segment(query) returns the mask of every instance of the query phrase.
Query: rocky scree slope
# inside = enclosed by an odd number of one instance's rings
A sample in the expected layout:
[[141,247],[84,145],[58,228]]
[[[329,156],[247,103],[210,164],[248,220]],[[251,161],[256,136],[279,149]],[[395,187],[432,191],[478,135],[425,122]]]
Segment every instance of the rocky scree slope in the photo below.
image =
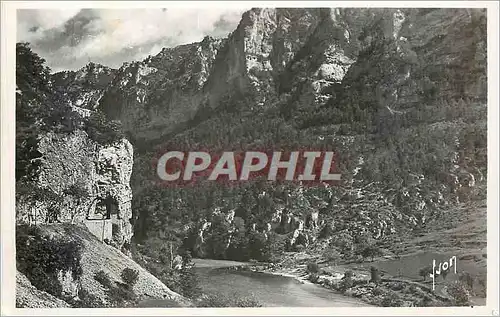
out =
[[[355,245],[366,235],[378,241],[400,231],[417,230],[440,216],[455,203],[484,198],[485,192],[480,185],[486,182],[486,16],[483,9],[363,9],[356,8],[288,9],[257,8],[244,13],[238,27],[225,39],[206,38],[200,42],[167,49],[142,61],[123,64],[105,90],[97,106],[111,118],[122,122],[136,151],[132,181],[137,218],[135,233],[141,242],[165,236],[165,231],[171,231],[170,239],[181,244],[186,233],[189,238],[186,247],[201,256],[234,258],[229,249],[252,245],[258,250],[243,257],[255,257],[264,252],[256,241],[286,240],[284,249],[307,245],[325,237],[341,237]],[[338,165],[343,179],[340,187],[302,188],[292,184],[265,186],[247,184],[230,189],[204,184],[193,189],[165,189],[156,185],[154,158],[164,148],[208,148],[214,151],[265,147],[274,149],[281,146],[292,147],[302,146],[331,148],[339,153]],[[230,232],[219,241],[214,236],[223,231]],[[224,245],[223,250],[216,250],[208,244]],[[349,253],[355,248],[347,245],[342,252]]]

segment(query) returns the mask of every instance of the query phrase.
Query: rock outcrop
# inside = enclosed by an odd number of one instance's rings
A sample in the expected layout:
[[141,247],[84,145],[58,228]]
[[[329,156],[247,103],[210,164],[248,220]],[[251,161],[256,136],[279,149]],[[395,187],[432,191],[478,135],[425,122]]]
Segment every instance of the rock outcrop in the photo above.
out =
[[[39,172],[36,182],[36,186],[42,189],[48,189],[62,199],[56,206],[51,206],[55,201],[47,201],[43,199],[33,202],[30,197],[23,197],[17,204],[17,217],[18,223],[40,224],[58,222],[84,223],[101,241],[107,239],[120,248],[125,242],[129,242],[133,234],[130,221],[132,217],[131,203],[132,197],[132,191],[129,183],[132,171],[133,161],[133,147],[125,138],[107,146],[100,145],[89,139],[86,133],[80,130],[76,130],[70,134],[63,134],[49,133],[40,137],[38,150],[41,155]],[[57,212],[54,216],[50,212]]]

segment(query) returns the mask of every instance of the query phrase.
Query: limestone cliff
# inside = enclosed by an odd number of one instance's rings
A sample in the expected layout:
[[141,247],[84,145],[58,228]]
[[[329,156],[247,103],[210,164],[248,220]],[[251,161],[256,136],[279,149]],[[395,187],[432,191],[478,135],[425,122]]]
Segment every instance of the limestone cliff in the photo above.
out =
[[52,201],[48,202],[43,200],[33,202],[29,197],[24,197],[17,203],[17,211],[18,223],[40,224],[58,222],[68,222],[86,225],[101,241],[105,239],[112,241],[119,247],[130,240],[133,234],[130,221],[132,217],[131,203],[132,197],[132,191],[129,183],[132,171],[133,161],[133,147],[125,138],[107,146],[100,145],[89,139],[86,133],[80,130],[76,130],[69,134],[48,133],[40,137],[38,148],[40,155],[40,167],[36,183],[38,187],[49,190],[62,198],[54,217],[50,214]]

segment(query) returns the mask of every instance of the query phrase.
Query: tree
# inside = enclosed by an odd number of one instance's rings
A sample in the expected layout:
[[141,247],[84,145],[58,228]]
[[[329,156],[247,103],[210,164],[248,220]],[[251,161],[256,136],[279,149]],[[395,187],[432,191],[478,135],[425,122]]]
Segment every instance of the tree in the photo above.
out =
[[378,247],[374,245],[370,245],[366,247],[361,251],[361,255],[364,257],[362,258],[371,257],[371,261],[373,262],[375,256],[380,256],[383,254],[379,247]]
[[336,265],[341,256],[340,252],[335,248],[333,247],[329,247],[324,251],[323,256],[328,262],[333,262],[334,265]]
[[319,268],[318,264],[314,262],[311,262],[307,264],[307,272],[312,273],[317,273],[319,272]]
[[373,266],[372,265],[370,270],[371,274],[371,277],[370,282],[373,282],[377,284],[380,283],[381,279],[379,269]]
[[53,88],[50,77],[50,69],[45,66],[45,60],[32,51],[28,43],[16,43],[16,180],[26,179],[31,181],[36,174],[40,161],[41,154],[38,150],[39,136],[45,132],[52,131],[59,132],[72,131],[74,125],[72,121],[80,118],[69,106],[64,95],[57,93]]
[[182,295],[190,298],[194,298],[198,297],[202,293],[201,289],[199,285],[199,279],[194,269],[194,265],[192,262],[192,258],[190,252],[185,252],[182,256],[182,267],[179,273],[180,277],[180,286]]
[[228,244],[230,228],[223,215],[222,214],[216,215],[212,218],[210,230],[204,244],[206,255],[215,259],[225,259],[226,248]]
[[125,135],[122,129],[122,125],[119,121],[109,120],[103,112],[99,110],[92,112],[92,114],[85,120],[85,124],[84,128],[87,133],[89,138],[100,144],[106,145],[114,142],[124,137]]
[[349,270],[345,271],[344,275],[341,280],[340,285],[341,290],[344,291],[345,291],[350,288],[353,287],[354,283],[353,278],[353,272]]
[[58,278],[58,272],[70,272],[74,280],[78,280],[81,276],[83,272],[81,262],[83,246],[79,240],[73,240],[66,237],[51,237],[38,226],[20,225],[16,227],[16,257],[17,269],[24,274],[36,288],[47,292],[57,297],[62,295],[62,285]]
[[352,236],[347,233],[344,232],[337,236],[335,238],[332,242],[334,246],[338,247],[341,253],[348,256],[352,254],[351,253],[353,249],[353,240]]

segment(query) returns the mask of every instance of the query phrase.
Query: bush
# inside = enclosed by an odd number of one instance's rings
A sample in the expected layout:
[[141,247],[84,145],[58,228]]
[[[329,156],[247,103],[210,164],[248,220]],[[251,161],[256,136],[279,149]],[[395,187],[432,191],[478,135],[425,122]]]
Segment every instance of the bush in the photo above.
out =
[[131,288],[135,285],[138,280],[139,272],[138,270],[134,270],[129,268],[126,268],[122,271],[121,276],[121,277],[125,284],[130,288]]
[[125,307],[128,303],[135,304],[137,296],[133,291],[132,286],[137,282],[138,271],[127,268],[122,271],[122,278],[125,282],[125,284],[117,283],[113,283],[111,279],[107,273],[102,270],[95,274],[94,279],[104,286],[106,289],[106,294],[111,306],[114,307]]
[[183,268],[180,273],[180,284],[181,294],[189,298],[194,298],[198,297],[201,293],[201,289],[199,283],[198,276],[192,268],[186,268],[188,269]]
[[314,283],[316,283],[318,281],[319,277],[320,276],[316,273],[310,273],[309,276],[309,280]]
[[104,114],[99,111],[95,111],[87,118],[86,122],[85,129],[90,139],[100,144],[107,145],[119,140],[125,136],[122,129],[120,122],[116,121],[112,121],[108,120]]
[[472,293],[473,291],[474,283],[474,279],[470,273],[466,272],[461,272],[459,275],[459,281],[462,282],[463,286],[465,286],[468,291]]
[[307,272],[310,273],[319,273],[319,267],[317,263],[311,262],[307,264]]
[[374,257],[379,256],[380,256],[383,254],[381,250],[377,246],[373,245],[370,245],[366,247],[361,251],[361,256],[362,254],[363,258],[371,257],[371,260],[373,263]]
[[211,294],[203,297],[199,300],[196,306],[199,307],[231,307],[231,300],[221,294]]
[[323,256],[327,262],[333,262],[335,265],[337,262],[341,257],[340,251],[339,253],[336,248],[332,247],[328,247],[323,253]]
[[379,287],[375,287],[372,292],[373,295],[378,296],[383,294],[384,293],[382,289]]
[[113,307],[123,307],[127,306],[127,303],[131,303],[133,305],[135,302],[137,297],[130,287],[123,287],[123,285],[118,284],[118,286],[116,287],[112,287],[108,288],[107,295]]
[[110,278],[108,273],[107,273],[102,270],[100,270],[94,275],[94,279],[101,284],[106,287],[112,287],[112,283],[111,278]]
[[257,300],[250,298],[240,298],[236,300],[236,307],[262,307],[262,303],[261,305]]
[[82,246],[78,241],[62,238],[50,238],[44,235],[39,227],[21,226],[16,227],[16,261],[17,269],[25,275],[35,287],[57,297],[62,297],[62,286],[57,278],[60,271],[66,272],[70,271],[74,280],[78,280],[83,272],[80,262],[81,260]]

